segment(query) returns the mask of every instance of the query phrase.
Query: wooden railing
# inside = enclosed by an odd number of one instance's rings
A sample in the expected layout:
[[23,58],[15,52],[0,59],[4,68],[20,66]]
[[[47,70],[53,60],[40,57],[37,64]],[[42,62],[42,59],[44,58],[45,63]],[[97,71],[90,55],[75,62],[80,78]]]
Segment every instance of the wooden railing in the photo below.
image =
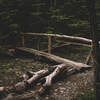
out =
[[47,36],[48,38],[48,53],[51,53],[51,48],[52,50],[51,45],[51,41],[52,43],[51,38],[52,37],[48,34],[36,33],[21,33],[22,37],[22,47],[25,47],[25,37],[26,35],[37,36]]
[[70,36],[66,35],[54,34],[38,33],[21,33],[22,39],[22,47],[25,47],[25,36],[28,36],[26,35],[31,36],[47,36],[48,38],[48,53],[51,53],[51,49],[52,49],[51,45],[52,45],[51,37],[56,37],[61,39],[62,40],[66,40],[67,41],[66,44],[67,44],[69,40],[70,42],[70,44],[74,44],[75,46],[75,44],[79,45],[86,46],[90,47],[91,45],[92,40],[86,38],[80,37]]

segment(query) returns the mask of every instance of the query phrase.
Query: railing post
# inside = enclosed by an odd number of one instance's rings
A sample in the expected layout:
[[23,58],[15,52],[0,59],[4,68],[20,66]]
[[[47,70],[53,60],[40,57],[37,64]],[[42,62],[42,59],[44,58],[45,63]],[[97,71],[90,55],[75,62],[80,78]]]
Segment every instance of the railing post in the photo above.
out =
[[51,36],[48,36],[48,53],[51,53]]
[[91,49],[86,59],[86,62],[84,62],[88,65],[90,62],[92,58],[93,51],[93,47],[91,47]]
[[25,41],[23,33],[22,35],[21,33],[22,37],[22,47],[25,47]]

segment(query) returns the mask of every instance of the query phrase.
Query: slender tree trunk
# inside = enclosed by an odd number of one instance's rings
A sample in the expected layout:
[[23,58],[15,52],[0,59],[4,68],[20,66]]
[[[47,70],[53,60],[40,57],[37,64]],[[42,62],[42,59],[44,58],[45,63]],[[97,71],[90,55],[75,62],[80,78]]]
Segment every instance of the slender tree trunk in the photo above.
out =
[[56,2],[58,1],[54,0],[54,6],[56,9]]
[[93,59],[95,70],[94,75],[95,79],[95,83],[96,95],[96,100],[100,100],[100,53],[99,53],[100,51],[99,48],[100,50],[99,45],[98,35],[96,29],[96,15],[95,4],[95,0],[90,0],[90,21],[91,31],[93,39],[92,38],[93,44]]

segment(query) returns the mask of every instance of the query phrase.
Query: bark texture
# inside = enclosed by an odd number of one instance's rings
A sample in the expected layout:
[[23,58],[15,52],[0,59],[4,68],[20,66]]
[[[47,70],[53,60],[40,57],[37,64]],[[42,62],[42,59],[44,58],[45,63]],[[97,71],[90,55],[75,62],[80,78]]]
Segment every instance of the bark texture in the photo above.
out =
[[95,70],[94,74],[95,72],[94,76],[95,75],[94,77],[95,79],[95,83],[96,95],[96,100],[100,100],[100,53],[99,40],[98,36],[99,37],[97,30],[96,16],[95,1],[96,0],[91,0],[89,1],[90,7],[90,19],[91,31],[92,35],[93,39],[92,37],[93,47],[93,59]]

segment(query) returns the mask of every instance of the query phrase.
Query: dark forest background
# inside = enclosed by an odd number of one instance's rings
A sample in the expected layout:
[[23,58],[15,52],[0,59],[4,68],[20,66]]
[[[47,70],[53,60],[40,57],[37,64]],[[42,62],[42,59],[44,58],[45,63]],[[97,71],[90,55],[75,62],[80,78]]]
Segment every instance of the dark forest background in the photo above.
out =
[[[51,33],[56,34],[54,33],[62,34],[85,37],[90,38],[91,38],[90,28],[89,21],[89,0],[0,0],[0,44],[6,44],[15,43],[15,40],[19,40],[21,31],[22,32],[27,32],[46,33]],[[98,33],[99,35],[100,27],[100,1],[98,0],[96,3],[97,18],[98,28]]]

